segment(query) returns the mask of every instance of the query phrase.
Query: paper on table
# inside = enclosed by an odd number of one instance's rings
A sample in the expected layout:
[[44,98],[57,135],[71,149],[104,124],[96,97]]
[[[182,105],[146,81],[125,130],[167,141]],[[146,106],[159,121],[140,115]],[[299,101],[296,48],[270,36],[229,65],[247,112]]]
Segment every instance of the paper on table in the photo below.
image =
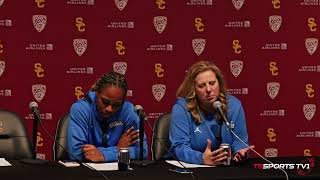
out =
[[177,161],[175,160],[166,160],[167,163],[174,165],[181,168],[184,168],[184,167],[180,165],[183,164],[185,167],[185,168],[192,168],[207,167],[214,167],[216,166],[202,165],[196,164],[192,164],[180,161],[181,163],[181,164]]
[[0,166],[12,166],[12,164],[10,164],[7,160],[6,162],[5,158],[0,158]]
[[89,168],[93,168],[99,171],[113,171],[118,170],[118,164],[117,162],[114,162],[110,163],[83,163],[84,165],[88,167],[89,165]]

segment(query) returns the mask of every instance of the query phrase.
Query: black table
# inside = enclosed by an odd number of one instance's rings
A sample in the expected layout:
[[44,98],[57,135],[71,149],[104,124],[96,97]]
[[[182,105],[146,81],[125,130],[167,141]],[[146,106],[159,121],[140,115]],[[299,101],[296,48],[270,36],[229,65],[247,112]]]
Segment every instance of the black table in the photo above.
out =
[[[97,172],[83,166],[72,168],[65,167],[56,162],[50,162],[47,164],[27,164],[16,160],[10,161],[9,162],[14,165],[10,167],[0,167],[0,176],[1,180],[27,180],[25,179],[35,180],[104,180],[103,176]],[[271,169],[267,170],[258,169],[259,164],[266,164],[266,162],[259,158],[252,158],[241,164],[235,164],[231,166],[221,166],[213,168],[202,168],[190,169],[193,171],[194,179],[200,180],[211,179],[209,180],[218,179],[286,179],[283,171]],[[192,176],[189,174],[179,174],[168,170],[176,168],[176,167],[163,161],[159,161],[144,167],[131,165],[134,170],[125,172],[117,171],[102,171],[103,174],[108,177],[109,180],[124,180],[122,179],[139,180],[146,179],[151,180],[188,179],[192,180]],[[320,157],[277,157],[278,158],[268,158],[275,163],[284,164],[304,164],[309,163],[310,158],[314,160],[314,166],[307,170],[298,172],[298,169],[287,170],[290,179],[320,179]]]

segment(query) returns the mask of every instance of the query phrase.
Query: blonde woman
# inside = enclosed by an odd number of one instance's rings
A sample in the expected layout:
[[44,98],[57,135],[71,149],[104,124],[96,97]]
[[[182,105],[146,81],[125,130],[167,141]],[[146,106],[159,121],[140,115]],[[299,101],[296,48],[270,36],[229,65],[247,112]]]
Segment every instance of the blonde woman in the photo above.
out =
[[227,153],[222,151],[224,150],[218,147],[222,143],[226,143],[230,144],[234,161],[240,161],[244,159],[250,149],[243,144],[234,137],[220,116],[213,107],[213,103],[217,100],[221,102],[223,110],[230,122],[234,127],[235,132],[244,142],[248,143],[248,138],[244,111],[240,101],[235,97],[227,94],[225,84],[222,73],[217,66],[210,62],[206,61],[201,61],[192,65],[189,69],[182,83],[177,91],[177,100],[172,110],[170,132],[169,136],[171,143],[171,149],[176,157],[180,160],[186,162],[198,164],[213,165],[220,165],[227,157]]

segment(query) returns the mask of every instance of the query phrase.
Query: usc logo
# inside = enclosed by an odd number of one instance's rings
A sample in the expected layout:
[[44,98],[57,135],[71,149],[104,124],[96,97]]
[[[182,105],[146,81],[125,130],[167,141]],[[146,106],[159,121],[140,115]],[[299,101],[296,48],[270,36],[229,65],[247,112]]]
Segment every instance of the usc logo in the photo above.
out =
[[44,145],[43,141],[45,140],[41,137],[41,133],[39,132],[37,132],[37,141],[36,145],[37,147],[41,147]]
[[77,99],[78,100],[82,98],[83,95],[84,97],[84,92],[83,94],[82,87],[80,86],[76,86],[75,89],[75,95]]
[[309,18],[308,19],[308,26],[311,32],[313,32],[317,30],[316,26],[318,25],[315,23],[315,18],[311,17]]
[[35,63],[34,66],[34,71],[36,74],[36,76],[40,78],[40,77],[44,77],[44,72],[43,74],[44,70],[42,67],[42,64],[38,63]]
[[197,31],[199,32],[203,32],[204,30],[204,24],[202,22],[202,18],[197,17],[196,19],[195,17],[195,26]]
[[278,74],[278,70],[277,63],[275,62],[270,62],[269,67],[270,67],[269,70],[271,71],[272,75],[273,76],[277,76]]
[[36,6],[39,8],[44,8],[44,6],[45,0],[35,0]]
[[267,136],[268,137],[270,142],[275,142],[276,140],[276,133],[275,133],[273,128],[268,128],[267,133],[268,131]]
[[315,97],[314,96],[315,89],[314,91],[313,86],[312,84],[306,84],[306,88],[305,92],[306,92],[308,97],[311,98]]
[[155,66],[155,72],[157,75],[157,77],[163,77],[164,75],[164,69],[162,68],[162,64],[158,63],[156,63]]
[[1,39],[0,41],[0,54],[3,53],[3,47],[4,47],[2,43],[1,44]]
[[81,17],[77,17],[76,20],[76,26],[79,32],[84,32],[85,30],[85,23],[83,21],[85,20]]
[[240,54],[241,52],[241,48],[240,41],[238,40],[233,40],[233,47],[234,51],[236,54]]
[[280,0],[272,0],[272,2],[274,9],[279,9],[280,7],[280,2],[281,4]]
[[310,149],[304,149],[304,156],[312,156],[311,151]]
[[123,45],[123,41],[116,41],[116,48],[118,55],[124,55],[125,53],[125,46]]
[[165,4],[166,4],[165,0],[156,0],[156,5],[157,3],[158,8],[162,10],[165,9]]

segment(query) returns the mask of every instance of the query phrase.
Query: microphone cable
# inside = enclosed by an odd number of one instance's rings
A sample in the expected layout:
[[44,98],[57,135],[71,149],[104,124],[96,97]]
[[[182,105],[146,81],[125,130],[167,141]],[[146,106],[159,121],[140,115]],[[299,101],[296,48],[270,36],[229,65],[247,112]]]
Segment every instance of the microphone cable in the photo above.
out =
[[[166,145],[164,145],[165,149],[164,149],[167,153],[171,155],[173,159],[179,163],[183,168],[185,171],[190,172],[187,174],[190,174],[193,180],[195,179],[194,173],[184,166],[172,152],[168,150],[168,149]],[[152,132],[152,142],[153,140],[153,136],[158,139],[157,135],[155,133],[154,128],[152,128],[152,127],[148,120],[145,120],[145,121]],[[152,159],[153,157],[153,152],[152,147],[150,149],[151,151]],[[161,141],[158,142],[161,144]],[[150,145],[152,146],[153,143]],[[160,117],[159,115],[158,119]]]
[[[264,160],[271,164],[276,165],[271,161],[269,160],[262,156],[262,155],[252,148],[239,137],[232,129],[228,126],[229,129],[234,136],[241,142],[245,145],[252,151],[255,153]],[[279,167],[279,170],[283,171],[286,177],[286,180],[290,180],[289,179],[287,172],[283,168]]]
[[75,161],[79,163],[80,161],[80,164],[87,167],[91,170],[98,173],[99,174],[106,180],[111,180],[108,177],[101,172],[97,170],[91,166],[86,163],[82,160],[77,159],[77,157],[76,157],[70,153],[69,152],[69,151],[64,148],[61,144],[56,142],[55,139],[50,133],[47,129],[43,124],[41,120],[40,123],[39,123],[41,127],[49,137],[54,143],[55,144],[56,144],[60,147],[61,147],[63,151],[64,151],[70,155],[75,159],[76,159]]
[[[223,120],[228,128],[235,137],[242,143],[251,150],[264,160],[271,164],[276,165],[271,161],[269,160],[264,157],[259,153],[252,148],[246,143],[232,130],[233,128],[227,118],[225,114],[221,108],[222,105],[220,101],[215,101],[213,104],[213,108],[221,115]],[[279,167],[279,170],[283,171],[285,175],[287,180],[289,179],[287,172],[283,168]]]

